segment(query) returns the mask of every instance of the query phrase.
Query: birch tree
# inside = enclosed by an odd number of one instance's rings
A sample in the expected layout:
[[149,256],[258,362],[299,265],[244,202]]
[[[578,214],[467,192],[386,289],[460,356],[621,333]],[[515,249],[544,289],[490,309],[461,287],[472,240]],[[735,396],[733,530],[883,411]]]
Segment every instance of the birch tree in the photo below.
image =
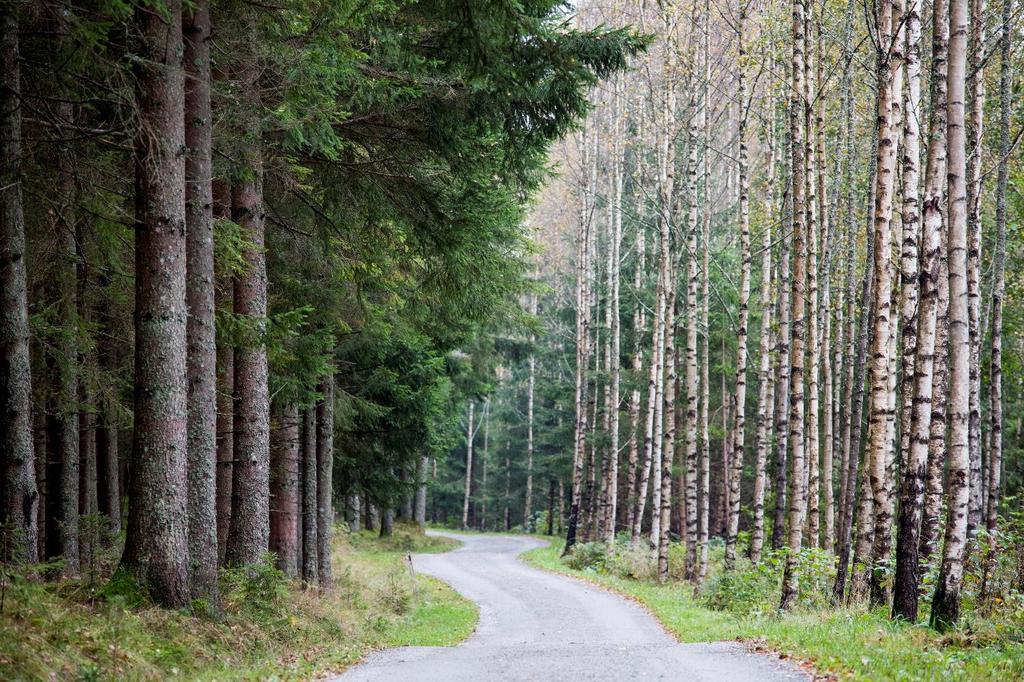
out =
[[746,137],[748,103],[747,99],[745,30],[747,7],[744,0],[740,0],[737,28],[738,60],[738,98],[740,110],[738,127],[739,219],[741,262],[736,377],[736,407],[733,427],[732,469],[729,475],[729,503],[725,561],[726,570],[734,569],[740,510],[740,492],[743,470],[743,457],[745,446],[746,381],[747,367],[747,328],[749,317],[748,304],[750,293],[751,261],[749,201],[749,186]]
[[878,67],[878,147],[876,159],[874,210],[874,311],[871,359],[868,444],[865,457],[870,469],[869,478],[873,498],[874,534],[870,576],[872,605],[888,603],[888,589],[883,581],[882,565],[888,561],[891,543],[892,501],[889,474],[889,427],[891,391],[889,385],[889,349],[894,331],[891,318],[892,296],[892,277],[890,261],[893,231],[892,221],[900,115],[899,93],[902,89],[902,1],[882,3],[879,8],[878,23],[879,58]]
[[805,7],[802,0],[794,0],[792,16],[792,52],[790,106],[790,136],[792,147],[792,198],[793,268],[791,290],[791,340],[789,352],[790,407],[789,422],[789,476],[788,549],[782,584],[781,610],[787,610],[795,604],[798,594],[797,562],[802,545],[803,522],[805,511],[803,489],[804,463],[804,349],[806,264],[805,199],[805,162],[803,108],[807,93],[804,77],[804,37],[806,29]]
[[[911,4],[907,16],[907,58],[908,100],[904,155],[904,224],[909,227],[920,220],[922,225],[919,276],[919,306],[916,317],[913,382],[909,389],[911,393],[911,411],[901,491],[896,553],[897,561],[893,600],[893,616],[913,622],[917,617],[919,581],[919,552],[933,395],[933,372],[938,304],[937,284],[941,251],[942,216],[939,207],[943,197],[945,83],[934,78],[943,67],[933,63],[946,57],[939,51],[933,50],[931,108],[925,178],[925,209],[921,220],[916,203],[917,123],[919,107],[914,95],[920,96],[920,18],[916,4]],[[933,4],[933,30],[938,37],[947,21],[945,0],[939,0]]]
[[933,627],[944,629],[956,624],[959,618],[964,556],[966,548],[969,494],[970,330],[967,297],[968,253],[966,176],[965,93],[968,16],[966,0],[950,0],[947,91],[948,237],[949,305],[949,350],[950,364],[949,411],[950,428],[947,455],[948,477],[948,511],[940,571],[932,603],[931,622]]

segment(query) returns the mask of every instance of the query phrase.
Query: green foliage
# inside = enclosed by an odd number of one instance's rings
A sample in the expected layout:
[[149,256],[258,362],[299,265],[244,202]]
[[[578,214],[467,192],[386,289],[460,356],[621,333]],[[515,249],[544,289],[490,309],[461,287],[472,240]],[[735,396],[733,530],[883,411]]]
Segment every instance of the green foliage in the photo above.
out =
[[570,554],[563,559],[566,565],[574,570],[583,571],[604,571],[609,563],[609,549],[605,543],[596,542],[582,543],[574,546]]
[[[726,611],[740,615],[767,616],[777,611],[781,586],[781,581],[788,551],[784,548],[779,550],[768,550],[763,553],[761,562],[754,564],[745,559],[738,559],[735,570],[716,572],[702,590],[701,603],[711,609]],[[824,550],[805,549],[800,552],[797,564],[799,577],[797,607],[804,609],[823,609],[828,607],[835,574],[834,557]]]
[[99,591],[100,595],[113,607],[123,609],[136,609],[149,603],[148,593],[141,587],[135,577],[125,570],[121,569],[115,571],[107,582]]
[[259,563],[237,568],[221,569],[221,582],[224,587],[222,598],[226,608],[244,613],[252,620],[259,623],[278,623],[287,617],[286,602],[288,594],[288,584],[286,576],[274,566],[274,554],[266,554]]

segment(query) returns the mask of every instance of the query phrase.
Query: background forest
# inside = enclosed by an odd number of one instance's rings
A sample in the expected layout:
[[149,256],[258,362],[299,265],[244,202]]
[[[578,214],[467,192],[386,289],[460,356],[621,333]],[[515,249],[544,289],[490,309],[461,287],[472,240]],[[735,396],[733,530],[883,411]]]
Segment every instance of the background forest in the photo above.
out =
[[[569,567],[661,582],[688,581],[706,605],[740,612],[864,604],[906,622],[924,618],[942,632],[968,614],[967,631],[989,627],[985,614],[1020,623],[1024,569],[1021,540],[1021,372],[1019,7],[1014,2],[904,3],[596,2],[578,4],[580,25],[633,25],[655,39],[646,53],[592,91],[593,110],[582,127],[555,148],[558,177],[545,186],[526,223],[544,249],[537,266],[543,288],[523,300],[545,331],[526,334],[531,350],[512,365],[485,407],[491,423],[482,461],[465,480],[469,510],[461,523],[565,533]],[[458,465],[454,462],[444,519],[458,522]]]

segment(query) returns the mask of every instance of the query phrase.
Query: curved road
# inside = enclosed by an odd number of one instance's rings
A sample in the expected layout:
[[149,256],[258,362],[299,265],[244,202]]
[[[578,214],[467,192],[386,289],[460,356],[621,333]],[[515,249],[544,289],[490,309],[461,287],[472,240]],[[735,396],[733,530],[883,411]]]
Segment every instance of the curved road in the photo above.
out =
[[544,545],[543,541],[525,537],[438,533],[464,542],[461,547],[443,554],[415,555],[413,560],[416,570],[439,578],[479,605],[480,617],[476,632],[458,647],[404,647],[377,652],[335,679],[339,682],[403,682],[437,680],[456,682],[562,680],[662,680],[752,682],[810,679],[805,673],[776,659],[751,653],[738,643],[680,644],[664,631],[654,617],[630,601],[572,579],[528,567],[516,557],[523,551]]

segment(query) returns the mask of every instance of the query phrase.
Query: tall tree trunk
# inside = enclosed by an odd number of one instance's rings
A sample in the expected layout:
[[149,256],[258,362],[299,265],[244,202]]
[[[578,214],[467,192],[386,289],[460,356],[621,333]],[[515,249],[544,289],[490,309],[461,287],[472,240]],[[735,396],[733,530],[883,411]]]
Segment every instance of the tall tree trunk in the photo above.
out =
[[[111,536],[117,537],[121,530],[121,503],[120,476],[118,400],[114,391],[102,391],[99,399],[96,437],[97,443],[97,496],[99,512],[107,516]],[[104,295],[104,304],[98,308],[98,322],[100,330],[97,341],[97,353],[100,371],[107,376],[114,376],[120,361],[114,335],[115,316],[109,309],[111,302],[108,296]],[[108,276],[102,273],[98,283],[100,289],[105,291],[110,284]]]
[[[94,361],[92,348],[80,343],[75,360],[84,378],[79,384],[77,400],[78,418],[78,449],[79,455],[78,510],[80,521],[79,531],[80,537],[79,544],[80,562],[90,576],[95,576],[98,545],[106,532],[95,525],[95,521],[90,521],[98,511],[97,490],[97,445],[96,438],[95,391],[88,377],[90,366]],[[87,295],[89,291],[89,271],[85,254],[85,236],[80,221],[75,229],[76,260],[81,264],[77,269],[77,321],[84,334],[91,325],[92,313]]]
[[[771,549],[780,549],[785,543],[785,526],[788,443],[789,439],[790,331],[791,298],[788,291],[791,279],[790,270],[790,249],[789,240],[780,240],[778,289],[779,293],[779,318],[775,356],[777,361],[774,403],[774,423],[776,456],[775,460],[773,526],[771,540]],[[792,148],[798,143],[789,138],[787,145],[790,159],[793,153]],[[788,201],[792,202],[792,181],[788,193]],[[786,209],[781,212],[784,221],[786,217]]]
[[[844,427],[844,458],[847,462],[845,476],[847,481],[841,496],[843,508],[841,516],[837,574],[832,597],[837,603],[844,596],[847,576],[851,568],[849,564],[853,529],[857,528],[857,543],[854,552],[853,580],[851,584],[851,595],[862,594],[866,587],[866,577],[862,569],[870,552],[873,538],[872,501],[867,465],[860,467],[863,426],[864,394],[867,370],[867,352],[874,316],[874,251],[875,229],[867,228],[867,264],[861,284],[861,300],[867,303],[862,311],[856,342],[856,354],[848,378],[850,385],[846,395],[852,403],[849,420]],[[851,296],[849,311],[852,326],[855,319],[854,300]],[[851,253],[856,240],[851,238],[850,248]],[[874,185],[872,181],[869,192],[874,196]],[[873,214],[873,199],[868,204]],[[850,216],[851,229],[855,218]],[[872,165],[872,180],[875,171]]]
[[[350,532],[357,533],[361,531],[362,527],[361,523],[362,519],[362,496],[357,493],[353,493],[348,496],[348,506],[350,515],[348,520]],[[301,519],[302,507],[302,501],[301,498],[299,502],[300,506],[299,512]],[[424,522],[421,527],[425,526],[425,498],[424,501]],[[299,485],[302,485],[302,479],[300,475]],[[300,562],[301,562],[302,553],[300,550]],[[301,453],[300,455],[300,463],[301,461]],[[300,549],[302,544],[300,541]]]
[[[664,429],[662,435],[661,481],[660,509],[652,509],[652,513],[658,513],[660,517],[659,533],[657,538],[652,537],[652,542],[656,543],[657,569],[658,580],[663,582],[668,579],[669,541],[672,490],[671,486],[675,447],[675,393],[676,387],[675,316],[676,296],[674,284],[670,284],[666,306],[666,325],[664,387]],[[669,274],[673,271],[671,255],[669,256],[667,266]]]
[[[759,346],[759,387],[757,415],[756,458],[752,508],[753,512],[753,524],[750,542],[750,560],[754,563],[760,562],[764,541],[764,503],[767,484],[767,468],[768,454],[771,444],[771,420],[774,409],[774,395],[771,366],[772,328],[772,239],[771,220],[767,220],[763,226],[760,299],[761,315]],[[774,183],[775,162],[774,136],[771,128],[767,147],[766,176],[768,183]],[[767,215],[773,216],[771,193],[767,191]]]
[[254,17],[250,14],[243,29],[250,41],[237,66],[238,84],[243,94],[246,120],[238,122],[247,141],[240,153],[241,177],[232,188],[232,218],[241,227],[248,244],[244,253],[245,269],[235,280],[234,313],[249,325],[248,341],[235,349],[234,368],[234,461],[230,528],[225,560],[228,565],[239,566],[258,563],[269,546],[269,402],[267,349],[263,338],[267,322],[267,276],[264,246],[265,228],[262,151],[252,131],[258,130],[259,93],[258,89],[259,65],[254,51],[257,38]]
[[900,462],[906,462],[909,454],[911,437],[917,336],[917,318],[920,299],[919,270],[921,232],[922,228],[919,201],[920,116],[920,43],[921,39],[920,14],[916,3],[912,0],[907,7],[904,50],[906,85],[902,93],[904,119],[901,147],[901,161],[903,172],[901,176],[902,214],[902,238],[900,258],[900,284],[899,293],[900,321],[899,430],[900,434],[899,455]]
[[185,82],[185,178],[187,334],[188,429],[187,500],[190,579],[193,598],[216,602],[218,553],[216,514],[216,485],[217,463],[216,440],[216,368],[212,163],[212,112],[210,100],[210,9],[208,0],[197,0],[183,23]]
[[[590,347],[590,298],[588,288],[590,264],[591,203],[593,186],[592,175],[596,173],[596,164],[590,157],[588,149],[588,135],[585,127],[581,139],[581,166],[584,170],[583,206],[580,214],[576,236],[576,281],[575,296],[576,318],[575,419],[571,497],[564,552],[568,554],[576,542],[579,523],[583,492],[586,445],[588,384],[587,369]],[[506,526],[510,525],[510,518],[506,512]]]
[[661,271],[659,266],[657,278],[651,340],[651,351],[647,382],[647,400],[644,437],[644,457],[640,469],[636,507],[631,537],[635,544],[641,535],[651,471],[653,466],[655,413],[657,409],[657,391],[659,372],[662,362],[661,343],[663,336],[663,317],[662,282]]
[[464,490],[461,525],[462,530],[468,529],[471,492],[473,473],[473,451],[474,429],[475,403],[471,398],[468,405],[466,439],[466,450],[465,469]]
[[[46,558],[63,558],[64,576],[76,576],[80,570],[80,502],[82,489],[81,480],[80,404],[83,400],[80,377],[79,334],[80,330],[78,281],[80,272],[75,225],[72,209],[75,199],[74,178],[70,155],[66,150],[55,149],[52,158],[55,169],[56,210],[49,212],[48,227],[52,237],[57,258],[57,270],[52,287],[56,316],[65,330],[58,333],[52,348],[47,355],[48,370],[52,378],[51,399],[48,411],[47,531],[46,540]],[[71,123],[72,113],[70,104],[61,103],[56,106],[56,117],[60,123]]]
[[[534,451],[534,401],[536,362],[535,355],[532,350],[528,360],[527,416],[527,471],[524,507],[524,527],[529,524],[532,514],[533,473]],[[529,313],[534,317],[537,313],[537,297],[535,293],[530,296]],[[487,418],[488,406],[485,402],[485,424]],[[536,340],[531,334],[531,345],[535,344]]]
[[508,453],[511,453],[511,441],[506,443],[505,473],[504,512],[504,522],[503,527],[506,532],[511,530],[511,518],[510,514],[511,492],[511,460]]
[[[640,463],[641,424],[640,419],[641,397],[640,383],[643,373],[643,338],[646,331],[646,314],[641,294],[646,272],[646,240],[644,219],[644,193],[634,190],[636,203],[634,219],[636,224],[634,239],[635,258],[632,295],[634,299],[632,373],[635,384],[630,394],[629,408],[630,430],[626,482],[627,494],[626,527],[634,543],[639,539],[643,504],[642,497],[646,497],[646,471],[649,467],[649,462]],[[637,140],[644,140],[643,116],[642,109],[637,115]],[[633,184],[636,189],[643,178],[639,165],[633,177]],[[643,477],[642,492],[638,483],[638,475]]]
[[316,406],[316,449],[317,471],[317,534],[318,582],[322,590],[332,586],[331,550],[334,523],[333,500],[334,384],[333,366],[329,375],[325,377],[318,388],[322,397]]
[[184,100],[182,60],[181,1],[168,0],[162,13],[146,7],[136,8],[135,23],[140,37],[138,58],[133,65],[135,73],[135,103],[138,119],[135,141],[136,201],[135,375],[134,438],[132,456],[127,535],[122,564],[157,603],[176,608],[187,606],[191,595],[189,587],[186,506],[187,391],[186,380],[186,294],[184,126]]
[[36,485],[31,404],[32,396],[25,259],[25,232],[22,196],[22,150],[19,30],[15,5],[5,3],[0,12],[0,153],[0,368],[0,458],[2,462],[3,482],[0,486],[0,524],[9,525],[13,534],[0,561],[31,564],[35,563],[38,555],[38,491]]
[[[904,467],[900,497],[892,616],[914,622],[917,617],[919,582],[918,556],[932,398],[932,367],[934,351],[937,292],[935,288],[940,254],[940,223],[934,220],[934,210],[929,224],[922,223],[918,202],[918,164],[919,150],[921,19],[916,4],[912,2],[907,11],[907,48],[906,53],[907,99],[903,154],[903,220],[904,226],[903,255],[903,410],[902,421],[903,441],[906,445],[903,456]],[[926,201],[937,190],[941,201],[941,180],[937,175],[943,141],[934,134],[940,113],[937,108],[937,88],[933,88],[930,127],[933,133],[928,148],[926,175]],[[933,3],[936,23],[946,21],[944,0]],[[916,233],[919,229],[921,242],[919,258]],[[913,347],[913,359],[908,358],[909,344]],[[912,334],[907,331],[910,324],[917,327]],[[907,384],[908,362],[912,380]],[[920,290],[908,294],[907,288]]]
[[965,111],[965,89],[968,16],[966,0],[950,0],[950,29],[947,86],[948,232],[950,385],[948,406],[950,426],[947,455],[948,469],[948,510],[941,567],[932,603],[931,622],[933,627],[944,629],[958,622],[967,534],[969,491],[970,332],[967,296],[968,244],[967,225]]
[[611,322],[609,397],[608,408],[610,424],[605,495],[607,502],[605,524],[605,540],[610,545],[614,543],[617,517],[619,468],[620,390],[621,344],[620,299],[622,220],[622,205],[623,182],[622,165],[621,78],[616,78],[614,85],[612,112],[611,206],[612,218],[610,251],[612,266],[609,276],[610,298],[609,307]]
[[479,494],[480,504],[480,515],[478,525],[481,530],[484,530],[486,526],[488,489],[487,480],[489,445],[490,405],[490,398],[486,397],[484,403],[483,426],[483,446],[480,459],[481,477],[481,482]]
[[701,290],[702,302],[700,314],[701,348],[699,389],[701,394],[699,410],[699,441],[701,518],[698,538],[699,552],[696,581],[698,585],[702,585],[706,576],[709,550],[710,452],[709,417],[710,402],[709,357],[709,303],[710,299],[709,258],[710,223],[711,210],[709,201],[710,181],[711,118],[706,111],[711,99],[710,0],[705,0],[701,24],[703,48],[702,59],[704,74],[702,86],[703,104],[701,108],[701,124],[703,140],[703,180],[701,198],[703,207],[701,245]]
[[299,459],[300,441],[298,408],[294,405],[286,405],[277,410],[277,424],[272,424],[271,441],[271,469],[270,478],[271,488],[270,519],[270,551],[276,553],[276,566],[290,579],[299,575],[299,525],[298,521],[299,497]]
[[314,407],[303,408],[302,421],[302,442],[300,455],[302,472],[301,483],[302,487],[301,500],[302,549],[301,566],[303,584],[308,587],[318,582],[318,532],[317,513],[318,481],[316,435],[316,412]]
[[994,560],[996,549],[996,535],[1001,479],[1003,445],[1002,441],[1003,419],[1002,354],[1003,303],[1005,292],[1005,271],[1007,212],[1006,197],[1009,177],[1010,131],[1014,77],[1011,46],[1013,31],[1013,0],[1004,0],[1002,13],[1000,83],[999,161],[996,194],[996,241],[995,245],[991,323],[990,387],[990,436],[991,444],[988,455],[988,496],[986,502],[986,526],[988,533],[988,549],[990,561]]
[[985,95],[985,82],[984,73],[986,50],[985,39],[986,0],[971,0],[970,8],[967,84],[968,91],[967,130],[966,192],[967,204],[967,296],[970,344],[969,477],[968,539],[973,539],[983,520],[983,495],[981,437],[981,370],[980,361],[982,332],[980,318],[981,286],[980,282],[982,233],[981,206],[983,179],[981,164],[983,148],[983,122]]
[[704,107],[699,107],[698,112],[691,117],[688,140],[689,147],[688,166],[688,198],[687,268],[685,381],[686,387],[686,421],[685,454],[687,471],[686,480],[686,515],[687,537],[686,579],[696,580],[698,573],[699,552],[707,538],[707,514],[699,515],[698,506],[701,502],[698,479],[705,476],[706,466],[700,467],[698,449],[698,407],[699,393],[697,358],[698,346],[698,237],[699,227],[697,173],[698,153],[698,132],[703,126]]
[[805,473],[804,471],[807,543],[811,549],[819,546],[820,481],[819,463],[820,451],[820,365],[818,283],[818,250],[819,246],[818,221],[824,219],[817,212],[817,176],[815,152],[815,102],[820,96],[814,85],[814,61],[812,36],[810,28],[813,10],[805,4],[804,61],[804,86],[807,93],[804,106],[804,138],[805,222],[804,226],[807,249],[806,282],[807,310],[806,316],[809,369],[807,385]]
[[878,114],[874,217],[874,311],[870,378],[868,441],[865,460],[869,467],[870,485],[873,497],[874,532],[870,576],[871,605],[887,604],[889,595],[882,568],[889,559],[891,544],[891,527],[893,510],[889,462],[889,425],[890,413],[889,358],[890,336],[894,333],[892,321],[892,276],[890,262],[893,230],[892,221],[898,142],[897,138],[900,115],[899,94],[902,90],[901,63],[903,58],[902,29],[902,0],[895,0],[880,4],[878,23],[881,49],[878,64]]
[[421,529],[425,529],[426,523],[426,509],[427,491],[426,476],[428,463],[425,455],[417,458],[416,473],[416,487],[414,505],[414,519],[416,523]]
[[[820,519],[821,538],[817,532],[809,532],[810,540],[829,551],[833,550],[835,529],[834,516],[834,447],[835,443],[834,374],[841,376],[842,361],[841,338],[833,367],[833,357],[831,284],[836,210],[830,210],[827,201],[825,141],[824,94],[825,81],[824,76],[824,8],[817,15],[815,75],[817,94],[813,102],[814,110],[816,189],[816,209],[820,224],[820,238],[815,252],[819,254],[821,299],[816,316],[821,336],[814,336],[814,343],[819,348],[817,361],[821,369],[824,432],[822,440],[819,485],[823,507],[812,519]],[[817,503],[818,495],[808,496]],[[820,361],[824,352],[824,363]]]
[[850,439],[852,424],[853,395],[855,372],[856,301],[855,296],[856,264],[856,225],[854,171],[856,152],[854,136],[852,71],[853,47],[854,0],[848,0],[845,14],[843,40],[844,62],[842,83],[843,149],[843,191],[844,231],[846,250],[845,282],[842,296],[845,302],[845,328],[840,331],[845,344],[840,348],[840,354],[846,356],[847,360],[843,367],[844,373],[838,377],[842,386],[840,425],[836,434],[840,456],[840,478],[837,533],[834,550],[838,556],[842,544],[848,543],[848,535],[844,535],[846,526],[846,499],[848,488],[852,483],[848,471],[851,462]]
[[[931,165],[927,171],[926,181],[932,182],[926,187],[923,210],[923,219],[926,235],[931,229],[939,232],[939,249],[937,271],[933,273],[936,289],[936,319],[934,353],[932,368],[932,396],[947,397],[948,383],[949,282],[948,267],[948,233],[945,229],[947,141],[947,67],[949,32],[950,28],[948,2],[943,0],[933,10],[930,134],[929,154],[935,153],[935,177],[931,176]],[[931,406],[924,502],[919,553],[919,579],[925,574],[938,547],[941,522],[947,422],[946,399],[935,399]]]
[[792,151],[792,180],[793,212],[792,216],[793,264],[791,295],[791,308],[792,320],[790,353],[789,480],[788,549],[782,585],[781,609],[787,610],[795,604],[798,594],[797,560],[802,544],[804,508],[803,487],[804,453],[803,413],[804,409],[804,346],[806,255],[804,162],[802,110],[806,97],[806,87],[804,81],[804,34],[806,30],[805,9],[802,0],[794,0],[792,18],[792,86],[790,96],[790,123]]
[[551,537],[554,533],[555,504],[556,486],[555,478],[550,478],[549,482],[548,507],[547,512],[548,513],[546,534]]
[[737,350],[736,381],[735,387],[737,403],[733,428],[734,437],[732,467],[729,478],[730,501],[726,542],[725,563],[726,570],[731,570],[735,565],[737,537],[739,528],[740,498],[745,442],[746,383],[747,367],[747,329],[749,317],[748,305],[750,293],[751,259],[749,207],[749,188],[746,133],[748,104],[745,71],[746,49],[745,42],[746,4],[741,0],[739,11],[737,34],[738,52],[738,98],[740,110],[738,126],[738,145],[740,236],[741,264]]
[[[234,366],[235,348],[228,340],[217,342],[216,449],[217,464],[216,485],[216,525],[219,563],[224,563],[231,518],[234,458]],[[216,308],[223,313],[232,313],[234,306],[234,280],[223,264],[217,264],[215,300]],[[215,219],[230,218],[230,188],[225,181],[218,181],[213,184],[214,214]]]

